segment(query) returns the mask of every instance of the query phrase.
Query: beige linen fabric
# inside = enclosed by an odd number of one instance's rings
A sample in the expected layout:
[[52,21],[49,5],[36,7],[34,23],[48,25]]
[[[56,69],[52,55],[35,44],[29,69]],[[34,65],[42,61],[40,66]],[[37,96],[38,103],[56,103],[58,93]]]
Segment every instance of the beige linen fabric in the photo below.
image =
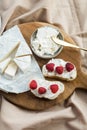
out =
[[[65,32],[71,36],[77,43],[78,45],[83,47],[87,47],[87,18],[86,14],[87,6],[87,0],[1,0],[0,3],[0,33],[1,33],[14,25],[34,21],[49,22],[47,23],[55,24],[63,28]],[[69,99],[62,104],[61,105],[57,105],[49,109],[47,109],[43,111],[32,111],[23,109],[16,106],[10,103],[6,100],[5,101],[4,97],[0,99],[1,104],[0,111],[0,130],[87,130],[87,91],[85,90],[76,90]],[[87,53],[83,52],[81,52],[82,56],[82,65],[84,68],[86,73],[87,65]]]

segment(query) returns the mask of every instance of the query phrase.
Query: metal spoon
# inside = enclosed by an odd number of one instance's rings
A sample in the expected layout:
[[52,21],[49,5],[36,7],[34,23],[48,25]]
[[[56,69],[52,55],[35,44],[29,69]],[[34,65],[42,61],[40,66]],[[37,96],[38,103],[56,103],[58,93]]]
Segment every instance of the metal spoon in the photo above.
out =
[[80,47],[76,45],[74,45],[68,42],[61,40],[54,36],[51,37],[51,38],[56,44],[68,47],[80,49],[80,50],[87,51],[87,49],[85,48]]

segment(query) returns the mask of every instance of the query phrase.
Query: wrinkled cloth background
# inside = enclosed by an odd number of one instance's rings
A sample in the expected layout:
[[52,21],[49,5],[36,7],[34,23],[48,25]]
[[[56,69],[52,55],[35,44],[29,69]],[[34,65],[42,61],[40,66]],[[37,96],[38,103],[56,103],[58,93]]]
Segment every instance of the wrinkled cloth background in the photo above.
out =
[[[0,0],[0,33],[1,33],[14,25],[34,21],[39,21],[46,22],[57,25],[64,29],[64,31],[72,37],[79,46],[83,47],[87,47],[87,0]],[[0,114],[0,130],[52,130],[87,130],[87,90],[76,90],[68,100],[63,103],[65,104],[57,105],[49,109],[47,109],[43,111],[32,111],[23,109],[16,106],[10,103],[2,97],[1,98],[0,103],[1,101]],[[87,74],[87,52],[81,52],[82,56],[82,62],[83,72],[84,70]]]

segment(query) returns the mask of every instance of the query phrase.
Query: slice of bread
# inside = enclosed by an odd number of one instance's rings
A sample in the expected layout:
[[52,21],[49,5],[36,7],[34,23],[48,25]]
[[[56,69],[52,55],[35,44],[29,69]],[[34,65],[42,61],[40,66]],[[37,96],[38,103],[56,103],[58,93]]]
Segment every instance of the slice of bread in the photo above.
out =
[[63,59],[51,59],[47,64],[43,65],[42,70],[42,74],[43,72],[44,77],[47,77],[59,79],[63,80],[70,81],[74,80],[77,76],[77,72],[76,68],[74,64],[68,61],[64,61]]
[[31,92],[37,97],[42,98],[46,98],[52,100],[58,97],[58,94],[59,96],[62,92],[63,94],[64,88],[64,84],[58,81],[48,81],[44,79],[36,78],[34,78],[30,80],[29,83],[29,87]]

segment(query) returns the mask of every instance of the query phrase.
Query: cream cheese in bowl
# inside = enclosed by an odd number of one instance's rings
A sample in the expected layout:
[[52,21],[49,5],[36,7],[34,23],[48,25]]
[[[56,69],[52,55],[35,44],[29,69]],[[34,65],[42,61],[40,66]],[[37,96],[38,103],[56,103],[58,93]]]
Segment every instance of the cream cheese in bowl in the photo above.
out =
[[38,56],[42,58],[52,58],[56,56],[60,53],[63,48],[63,46],[59,45],[58,45],[52,41],[51,37],[53,36],[57,36],[59,39],[63,40],[63,36],[62,35],[58,30],[57,28],[49,26],[42,26],[44,27],[37,28],[33,33],[31,37],[31,47],[34,53]]

